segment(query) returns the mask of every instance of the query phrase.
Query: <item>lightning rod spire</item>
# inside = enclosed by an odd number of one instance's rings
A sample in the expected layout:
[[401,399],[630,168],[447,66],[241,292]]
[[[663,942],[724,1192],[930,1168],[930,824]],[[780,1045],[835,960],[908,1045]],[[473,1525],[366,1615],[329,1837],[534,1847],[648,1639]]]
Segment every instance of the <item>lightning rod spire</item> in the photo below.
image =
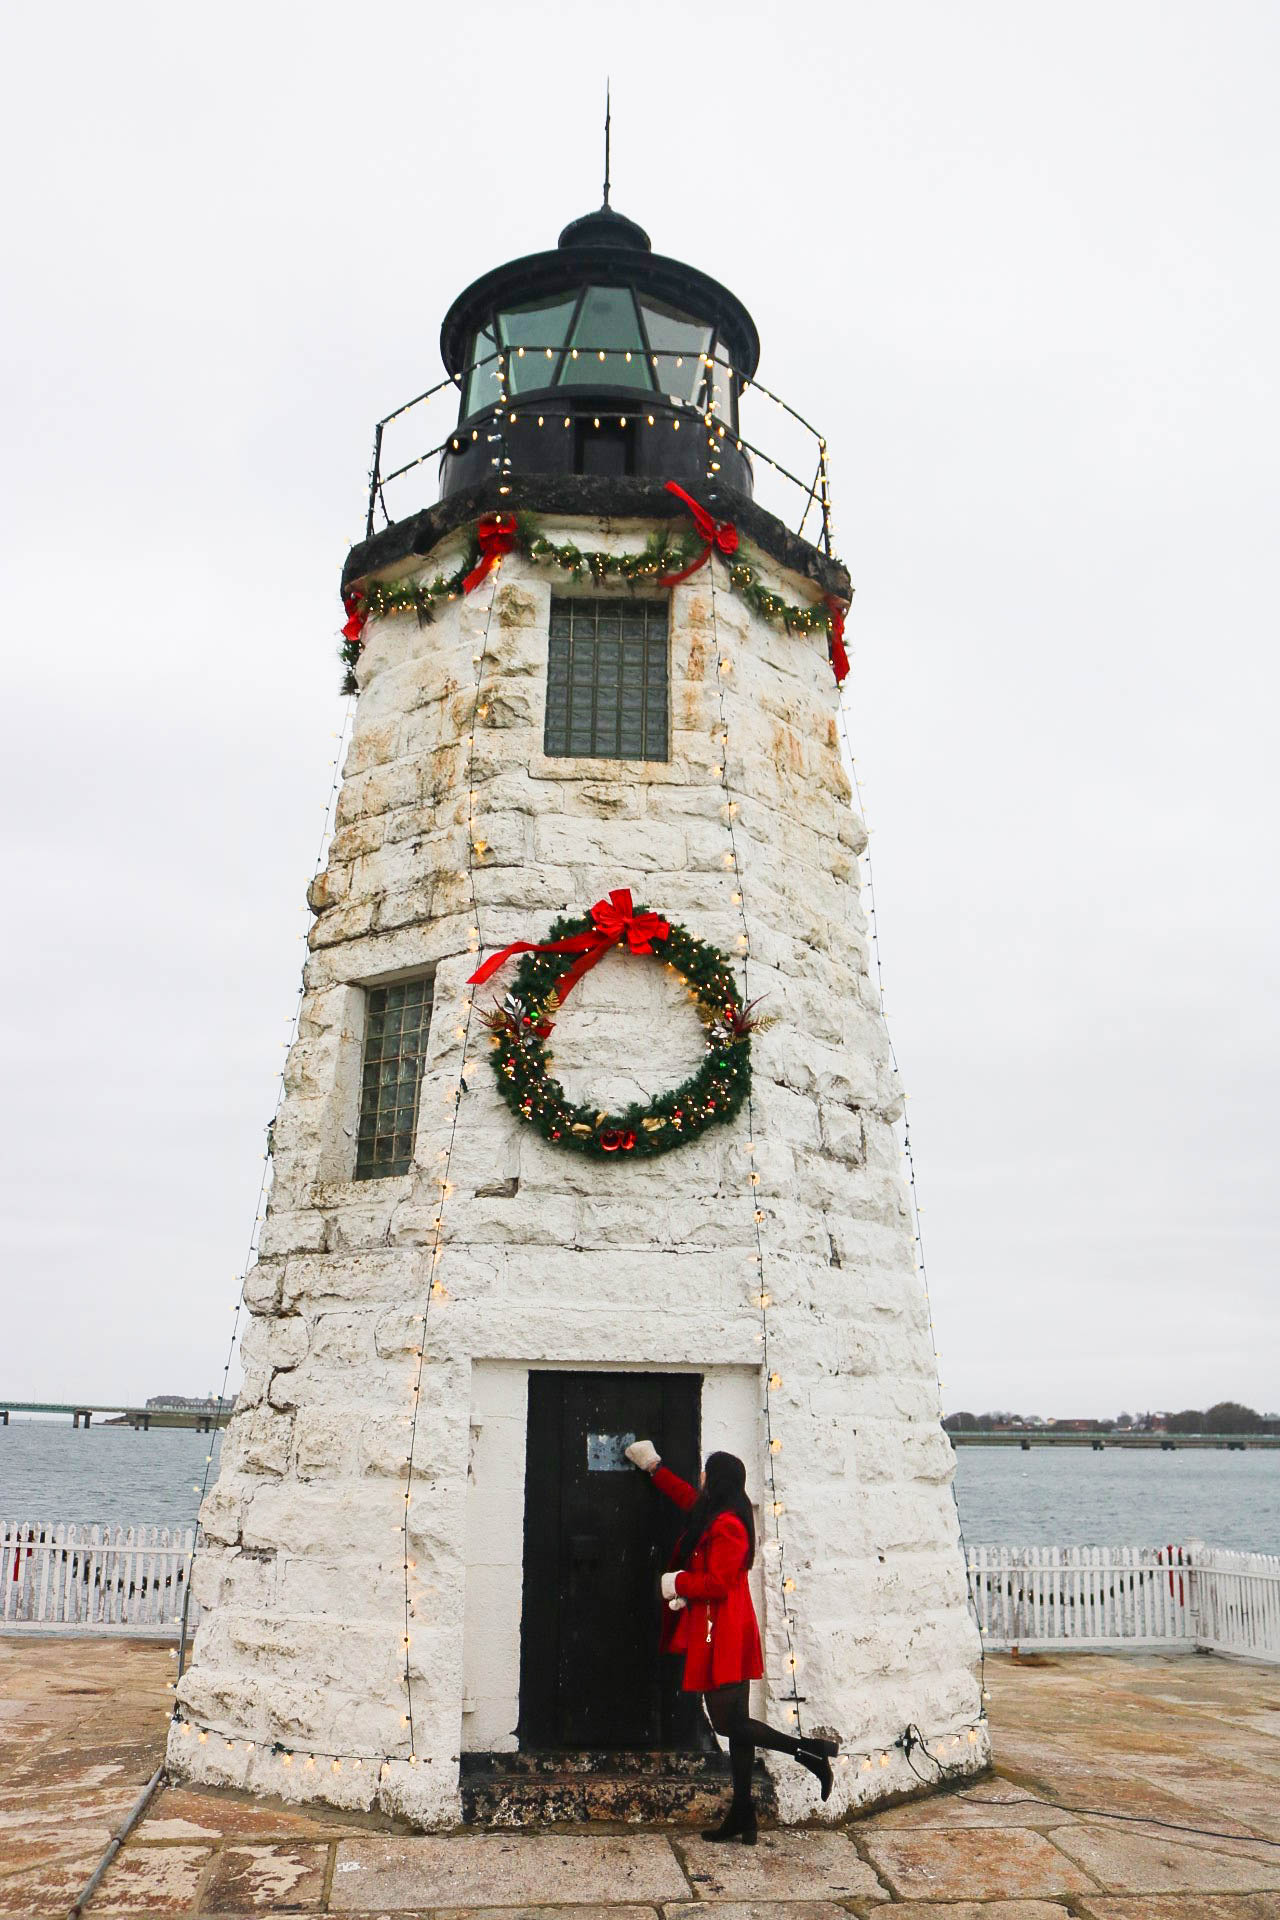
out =
[[608,209],[610,202],[610,167],[611,119],[610,82],[607,77],[606,86],[605,149],[605,170],[603,194],[603,206]]

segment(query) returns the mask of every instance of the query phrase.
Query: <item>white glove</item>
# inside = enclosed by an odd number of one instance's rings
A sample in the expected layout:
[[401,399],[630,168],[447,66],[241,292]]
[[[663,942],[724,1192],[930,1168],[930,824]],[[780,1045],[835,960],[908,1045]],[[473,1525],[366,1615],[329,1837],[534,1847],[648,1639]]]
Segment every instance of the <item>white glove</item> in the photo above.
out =
[[676,1582],[678,1575],[674,1572],[667,1572],[662,1575],[661,1582],[661,1593],[663,1598],[668,1601],[678,1598]]
[[668,1602],[668,1609],[674,1613],[683,1610],[687,1607],[687,1601],[678,1595]]
[[660,1456],[647,1438],[634,1442],[624,1449],[625,1455],[637,1468],[651,1473],[660,1463]]

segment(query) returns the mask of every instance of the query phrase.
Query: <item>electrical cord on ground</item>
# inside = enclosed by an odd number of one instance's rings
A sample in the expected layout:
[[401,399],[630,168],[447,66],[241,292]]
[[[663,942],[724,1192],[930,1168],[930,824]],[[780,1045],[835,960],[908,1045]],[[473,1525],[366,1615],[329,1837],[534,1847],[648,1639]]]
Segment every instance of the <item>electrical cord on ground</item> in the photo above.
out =
[[[1036,1804],[1060,1811],[1134,1824],[1155,1826],[1171,1831],[1230,1841],[1241,1841],[1273,1848],[1280,1847],[1280,1840],[1253,1835],[1230,1834],[1221,1830],[1201,1828],[1184,1822],[1175,1822],[1149,1815],[1133,1814],[1063,1802],[1032,1794],[1021,1794],[1011,1799],[991,1799],[960,1790],[955,1796],[969,1804],[994,1807]],[[938,1783],[919,1773],[911,1759],[911,1748],[918,1746],[938,1769],[940,1778],[946,1771],[916,1725],[907,1726],[900,1742],[915,1775],[932,1786]]]

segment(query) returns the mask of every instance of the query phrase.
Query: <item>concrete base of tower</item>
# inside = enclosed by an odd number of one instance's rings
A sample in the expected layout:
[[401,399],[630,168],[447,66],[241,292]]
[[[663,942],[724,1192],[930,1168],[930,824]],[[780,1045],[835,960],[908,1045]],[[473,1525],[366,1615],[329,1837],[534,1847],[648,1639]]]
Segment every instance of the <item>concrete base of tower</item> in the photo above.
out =
[[[292,1803],[317,1802],[350,1811],[382,1812],[422,1831],[443,1832],[462,1827],[518,1829],[607,1824],[698,1827],[718,1816],[729,1790],[727,1768],[715,1761],[691,1764],[691,1756],[559,1754],[513,1770],[508,1755],[485,1756],[485,1769],[453,1761],[332,1761],[254,1747],[184,1721],[171,1729],[166,1760],[169,1774],[193,1785],[242,1790]],[[835,1761],[833,1793],[824,1805],[810,1775],[783,1756],[767,1755],[754,1795],[762,1820],[783,1825],[834,1825],[884,1806],[918,1798],[983,1774],[991,1766],[990,1730],[984,1721],[963,1734],[926,1739],[936,1761],[916,1750],[909,1760],[900,1748]]]

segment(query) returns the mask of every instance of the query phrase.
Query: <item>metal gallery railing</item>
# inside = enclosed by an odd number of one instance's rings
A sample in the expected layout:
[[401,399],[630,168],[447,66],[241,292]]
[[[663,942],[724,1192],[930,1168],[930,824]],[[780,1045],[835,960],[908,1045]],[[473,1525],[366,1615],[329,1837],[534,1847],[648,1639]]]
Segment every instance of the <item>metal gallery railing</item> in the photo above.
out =
[[180,1626],[194,1536],[193,1528],[2,1522],[0,1526],[0,1630],[103,1631],[117,1634],[176,1635]]
[[[620,373],[638,357],[633,349],[520,346],[494,350],[396,408],[375,425],[365,536],[373,536],[380,512],[386,525],[427,503],[417,496],[393,513],[387,491],[483,437],[489,449],[488,462],[499,482],[519,471],[507,430],[524,420],[545,432],[573,432],[585,416],[570,387],[532,388],[521,380],[519,363],[565,352],[600,367],[602,387],[608,387],[611,362],[618,361]],[[730,444],[751,466],[758,483],[760,466],[777,481],[793,509],[779,514],[803,538],[812,521],[815,541],[830,558],[834,540],[829,457],[825,436],[783,398],[717,355],[697,354],[705,372],[696,398],[637,387],[634,402],[619,399],[584,413],[599,426],[630,423],[637,431],[701,430],[705,434],[707,478],[713,478],[720,444]],[[459,393],[471,393],[475,376],[487,372],[496,382],[494,397],[480,412],[444,424],[444,408],[455,411]],[[753,439],[741,421],[742,401],[761,402]],[[668,354],[649,354],[655,376]]]
[[1280,1557],[1233,1552],[1194,1542],[1161,1546],[972,1546],[967,1550],[970,1586],[986,1645],[991,1649],[1037,1647],[1092,1649],[1174,1645],[1280,1662]]

